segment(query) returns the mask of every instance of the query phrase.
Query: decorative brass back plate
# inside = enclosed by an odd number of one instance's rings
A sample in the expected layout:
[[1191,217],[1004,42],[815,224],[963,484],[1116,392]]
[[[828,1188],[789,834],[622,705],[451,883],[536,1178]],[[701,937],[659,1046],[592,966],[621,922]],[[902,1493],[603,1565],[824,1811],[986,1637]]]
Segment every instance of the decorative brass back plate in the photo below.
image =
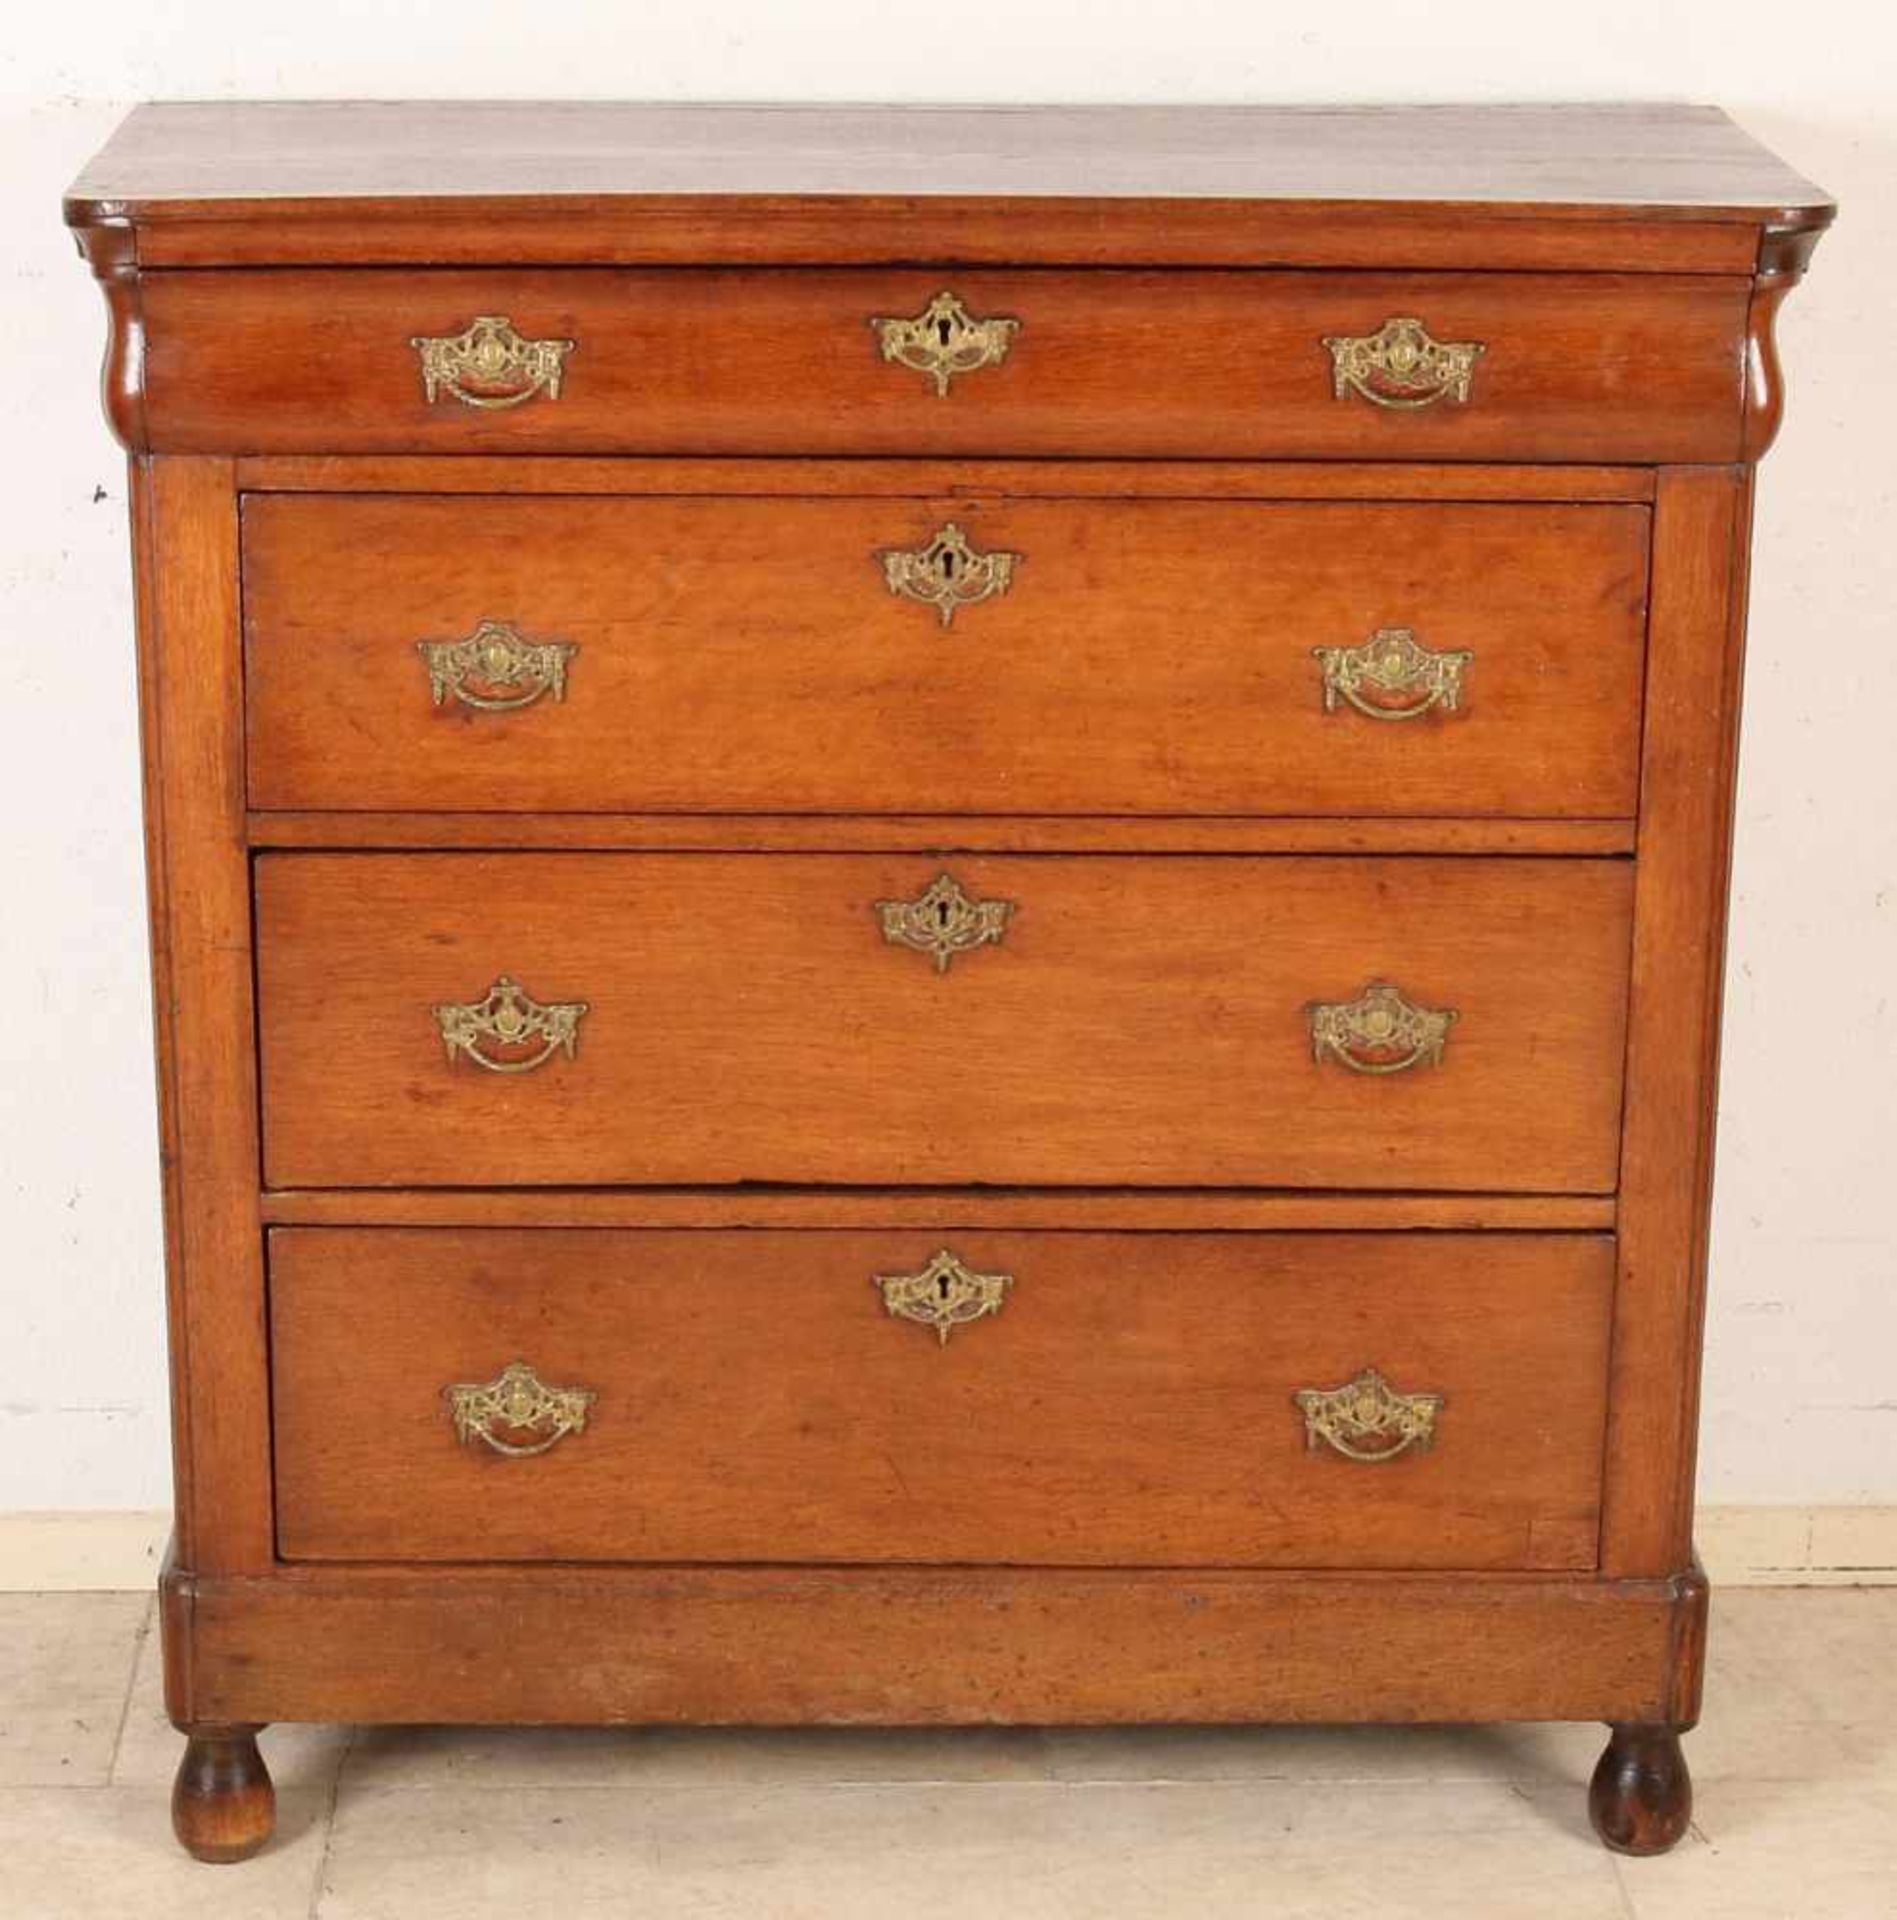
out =
[[1307,1448],[1314,1451],[1324,1444],[1350,1460],[1368,1464],[1388,1463],[1410,1449],[1425,1451],[1433,1444],[1436,1417],[1445,1404],[1444,1396],[1433,1393],[1404,1394],[1394,1390],[1376,1369],[1367,1369],[1341,1387],[1332,1390],[1304,1389],[1294,1394],[1295,1405],[1304,1413]]
[[1326,336],[1322,342],[1332,356],[1334,398],[1345,399],[1353,392],[1381,407],[1402,410],[1420,409],[1447,398],[1460,404],[1468,402],[1476,360],[1487,350],[1484,342],[1436,342],[1417,317],[1401,316],[1389,318],[1376,333],[1366,336]]
[[1410,1002],[1393,983],[1379,981],[1370,983],[1357,1000],[1347,1003],[1311,1003],[1308,1007],[1314,1057],[1320,1063],[1330,1057],[1355,1072],[1374,1075],[1400,1072],[1422,1063],[1440,1066],[1449,1030],[1459,1016],[1455,1009],[1429,1009]]
[[[515,1359],[492,1382],[452,1384],[441,1390],[451,1409],[457,1438],[464,1446],[479,1440],[496,1452],[515,1459],[543,1454],[568,1435],[582,1432],[598,1393],[588,1389],[549,1386],[526,1361]],[[503,1437],[507,1433],[545,1435],[536,1442],[512,1441]]]
[[931,377],[937,397],[949,397],[951,378],[1001,363],[1022,323],[1014,317],[974,318],[951,290],[940,291],[919,314],[911,318],[872,317],[870,324],[878,338],[882,358],[920,371]]
[[1322,668],[1324,710],[1336,711],[1340,699],[1372,719],[1399,721],[1419,717],[1439,705],[1445,712],[1458,710],[1464,673],[1474,657],[1470,650],[1434,651],[1420,645],[1409,628],[1382,628],[1361,643],[1347,647],[1319,647],[1311,649]]
[[942,628],[951,627],[957,609],[1007,592],[1015,567],[1024,556],[1008,551],[978,552],[969,544],[961,527],[953,521],[945,523],[924,547],[912,550],[881,550],[874,556],[881,563],[889,593],[935,607]]
[[450,698],[482,711],[509,711],[528,706],[549,693],[557,703],[565,699],[567,666],[579,650],[577,644],[564,641],[532,642],[506,622],[482,621],[468,637],[457,641],[419,641],[416,646],[428,669],[433,701],[438,708]]
[[[579,1020],[589,1011],[588,1003],[538,1003],[510,976],[503,975],[475,1003],[445,1003],[432,1008],[451,1064],[461,1054],[480,1067],[495,1073],[519,1073],[535,1070],[560,1051],[570,1060],[576,1056]],[[524,1054],[514,1050],[537,1044],[539,1050]]]
[[942,1248],[916,1273],[872,1276],[889,1314],[931,1327],[945,1346],[954,1328],[1000,1312],[1014,1277],[1008,1274],[978,1272],[966,1266],[950,1249]]
[[950,873],[944,871],[913,901],[878,900],[875,904],[885,941],[929,954],[938,973],[947,971],[955,955],[988,943],[1001,943],[1015,903],[1003,900],[977,901],[968,896]]
[[518,406],[543,391],[550,401],[559,399],[565,357],[577,344],[572,339],[526,339],[518,333],[505,315],[481,315],[457,336],[412,336],[410,343],[419,353],[426,402],[433,405],[443,391],[467,406],[483,409],[500,409]]

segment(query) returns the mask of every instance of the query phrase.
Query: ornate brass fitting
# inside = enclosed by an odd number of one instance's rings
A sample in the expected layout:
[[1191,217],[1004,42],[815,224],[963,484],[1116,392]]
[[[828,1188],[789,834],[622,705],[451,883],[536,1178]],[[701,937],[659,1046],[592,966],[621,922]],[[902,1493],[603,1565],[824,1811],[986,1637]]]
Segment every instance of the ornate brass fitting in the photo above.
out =
[[1295,1405],[1304,1413],[1307,1449],[1315,1450],[1324,1444],[1350,1460],[1368,1464],[1385,1463],[1412,1449],[1425,1452],[1433,1442],[1436,1418],[1446,1401],[1439,1393],[1400,1394],[1374,1369],[1368,1369],[1335,1390],[1305,1389],[1294,1394]]
[[1417,317],[1401,316],[1389,318],[1376,333],[1366,336],[1326,336],[1322,342],[1332,356],[1334,398],[1345,399],[1353,392],[1376,405],[1387,409],[1416,410],[1449,398],[1459,405],[1468,402],[1476,360],[1487,350],[1484,342],[1436,342]]
[[484,315],[476,317],[462,333],[448,336],[414,336],[409,343],[419,354],[425,399],[432,406],[444,392],[467,406],[489,410],[515,407],[543,392],[550,401],[559,398],[565,358],[576,346],[574,339],[528,339],[517,333],[507,315]]
[[1022,323],[1014,317],[974,318],[951,290],[940,291],[919,314],[911,318],[872,317],[870,324],[878,338],[882,358],[929,375],[938,398],[949,397],[951,378],[1001,363]]
[[[488,1072],[521,1073],[539,1068],[560,1051],[570,1060],[576,1056],[579,1021],[589,1010],[588,1003],[538,1003],[510,976],[504,975],[475,1003],[444,1003],[432,1008],[451,1064],[461,1055]],[[537,1051],[522,1054],[518,1049],[537,1046]]]
[[875,557],[881,563],[889,593],[935,607],[942,628],[949,628],[958,609],[1007,592],[1022,554],[1005,551],[979,552],[969,544],[961,527],[953,521],[945,523],[922,548],[911,550],[880,550]]
[[1016,903],[1003,900],[977,901],[968,896],[951,874],[943,872],[913,901],[884,900],[875,903],[885,941],[929,954],[938,973],[945,973],[956,955],[985,944],[1001,942]]
[[966,1266],[950,1249],[940,1249],[919,1272],[872,1276],[889,1314],[933,1328],[940,1344],[945,1346],[954,1328],[1000,1312],[1014,1279],[1010,1274],[978,1272]]
[[1347,647],[1318,647],[1311,650],[1322,667],[1324,710],[1336,711],[1340,699],[1374,720],[1399,721],[1419,717],[1437,706],[1452,712],[1460,706],[1464,674],[1474,657],[1470,650],[1434,651],[1419,644],[1410,628],[1382,628],[1361,643]]
[[1455,1009],[1430,1009],[1411,1002],[1391,982],[1371,982],[1356,1000],[1346,1003],[1311,1003],[1308,1008],[1314,1057],[1320,1064],[1328,1057],[1358,1073],[1374,1075],[1398,1073],[1423,1063],[1440,1066],[1449,1031],[1459,1016]]
[[565,699],[567,666],[579,651],[578,644],[564,641],[531,642],[508,623],[483,620],[468,637],[455,641],[419,641],[416,647],[428,669],[433,703],[439,708],[450,698],[481,711],[509,711],[525,707],[549,694],[556,703]]
[[[589,1410],[599,1396],[590,1389],[548,1386],[527,1362],[516,1359],[490,1382],[451,1384],[442,1390],[452,1414],[457,1438],[464,1446],[479,1440],[496,1452],[513,1458],[530,1457],[547,1452],[563,1438],[584,1431]],[[509,1439],[506,1434],[533,1434],[545,1437],[527,1443]]]

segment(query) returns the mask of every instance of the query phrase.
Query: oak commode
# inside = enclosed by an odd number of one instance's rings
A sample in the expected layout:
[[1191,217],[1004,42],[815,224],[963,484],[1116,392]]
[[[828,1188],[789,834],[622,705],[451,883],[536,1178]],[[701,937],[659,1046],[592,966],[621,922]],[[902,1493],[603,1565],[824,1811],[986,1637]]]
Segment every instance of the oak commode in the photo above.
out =
[[1694,1430],[1749,497],[1781,405],[1772,323],[1832,207],[1708,108],[886,111],[342,104],[141,108],[66,202],[111,310],[106,406],[131,454],[176,1415],[177,1539],[161,1585],[169,1711],[187,1737],[175,1821],[201,1859],[240,1859],[271,1831],[264,1722],[865,1723],[1597,1719],[1612,1725],[1591,1808],[1610,1846],[1652,1852],[1684,1830],[1707,1597],[1691,1544]]

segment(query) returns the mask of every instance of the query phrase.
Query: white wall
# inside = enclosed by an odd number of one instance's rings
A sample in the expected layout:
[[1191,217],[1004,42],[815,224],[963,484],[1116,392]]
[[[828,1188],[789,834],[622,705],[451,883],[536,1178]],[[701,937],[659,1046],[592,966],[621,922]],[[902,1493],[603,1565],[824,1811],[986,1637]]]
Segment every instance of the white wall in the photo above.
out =
[[888,0],[713,0],[662,10],[615,0],[279,8],[216,0],[19,9],[0,49],[0,597],[7,651],[0,739],[0,1508],[160,1506],[167,1496],[161,1297],[122,464],[93,399],[102,310],[58,220],[58,193],[134,97],[443,95],[898,100],[1307,100],[1687,98],[1716,101],[1844,201],[1843,219],[1782,316],[1791,410],[1761,492],[1701,1494],[1724,1504],[1897,1502],[1897,1095],[1897,793],[1897,533],[1890,473],[1897,386],[1887,353],[1897,288],[1897,142],[1890,89],[1897,35],[1882,8],[1775,0],[1614,0],[1555,14],[1510,0],[1390,0],[1369,9],[1267,8],[1255,0],[963,0],[953,32]]

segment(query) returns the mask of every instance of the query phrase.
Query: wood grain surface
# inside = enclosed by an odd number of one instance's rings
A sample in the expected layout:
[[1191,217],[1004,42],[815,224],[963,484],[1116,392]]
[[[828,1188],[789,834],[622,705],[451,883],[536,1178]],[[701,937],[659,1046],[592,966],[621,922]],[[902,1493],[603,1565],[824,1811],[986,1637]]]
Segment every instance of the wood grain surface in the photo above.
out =
[[1637,877],[1623,1194],[1625,1203],[1614,1355],[1614,1409],[1609,1432],[1607,1564],[1623,1574],[1677,1566],[1690,1556],[1701,1352],[1706,1295],[1728,885],[1741,701],[1751,476],[1715,471],[1663,475],[1656,521],[1655,590]]
[[1634,818],[1577,819],[1362,816],[891,815],[370,812],[339,810],[251,811],[246,828],[253,847],[498,851],[539,850],[862,852],[914,851],[943,857],[962,851],[1039,853],[1466,854],[1593,856],[1631,854],[1635,839]]
[[[1632,872],[1618,861],[957,857],[953,872],[969,896],[1017,903],[1003,943],[965,953],[939,974],[926,954],[886,943],[876,903],[917,898],[940,869],[920,856],[340,855],[276,853],[256,861],[266,1178],[269,1185],[500,1185],[768,1181],[922,1184],[1242,1185],[1607,1192],[1615,1185]],[[1313,1060],[1307,1003],[1353,1000],[1375,979],[1394,979],[1417,1003],[1460,1010],[1442,1065],[1373,1078]],[[505,973],[542,1001],[588,1001],[576,1058],[510,1077],[446,1060],[432,1008],[477,1000]]]
[[178,1540],[194,1565],[207,1571],[254,1570],[271,1564],[270,1439],[262,1236],[258,1211],[259,1120],[253,995],[251,898],[244,836],[237,502],[228,461],[190,459],[138,462],[132,469],[133,548],[136,567],[140,704],[164,1208]]
[[1334,1191],[1249,1191],[1240,1189],[910,1188],[799,1189],[754,1187],[614,1189],[277,1189],[261,1196],[264,1221],[283,1225],[669,1227],[711,1228],[854,1227],[1146,1230],[1347,1232],[1384,1231],[1612,1231],[1617,1214],[1612,1196]]
[[460,1723],[913,1724],[1563,1719],[1660,1720],[1673,1714],[1684,1622],[1704,1613],[1690,1580],[1604,1581],[1591,1576],[924,1568],[356,1567],[303,1565],[259,1579],[167,1575],[163,1611],[172,1668],[189,1682],[179,1708],[203,1718]]
[[69,192],[66,217],[77,224],[133,220],[148,264],[416,261],[823,261],[912,257],[920,225],[944,260],[1608,268],[1751,271],[1762,229],[1829,220],[1830,200],[1712,108],[1659,104],[1609,106],[852,108],[469,102],[151,104],[136,110]]
[[[289,1559],[602,1560],[1575,1569],[1593,1565],[1613,1248],[1604,1236],[1306,1236],[957,1233],[953,1251],[972,1268],[1013,1276],[1002,1311],[950,1335],[888,1315],[873,1276],[920,1271],[944,1242],[929,1232],[276,1231],[270,1241],[279,1546]],[[457,1443],[443,1387],[489,1380],[522,1357],[549,1383],[597,1392],[584,1429],[527,1460]],[[1340,1387],[1370,1364],[1400,1390],[1444,1395],[1433,1446],[1372,1465],[1308,1446],[1295,1392]]]
[[1656,487],[1653,469],[1622,466],[1186,460],[1127,463],[1109,460],[835,458],[701,459],[546,456],[527,462],[500,455],[310,455],[245,455],[236,461],[237,484],[244,492],[664,496],[825,496],[984,499],[1163,498],[1268,501],[1404,501],[1533,503],[1651,502]]
[[205,199],[282,201],[286,217],[305,199],[368,194],[398,199],[448,192],[469,200],[542,195],[915,194],[1012,198],[1074,193],[1153,200],[1171,192],[1216,197],[1494,203],[1767,214],[1828,203],[1820,192],[1715,108],[1662,102],[1568,106],[1170,106],[894,107],[555,102],[353,102],[172,102],[140,106],[71,189],[74,201],[192,205]]
[[[272,495],[246,501],[244,543],[250,803],[262,809],[801,812],[1618,817],[1636,806],[1648,512],[1638,507],[1228,503],[1132,500],[1021,502],[707,499],[317,498]],[[577,646],[563,698],[500,714],[434,698],[419,642],[460,640],[489,620]],[[1318,647],[1355,647],[1389,626],[1410,630],[1425,648],[1472,653],[1457,708],[1383,721],[1326,701]],[[1019,555],[1009,591],[940,620],[935,609],[889,592],[879,553],[920,549],[952,522],[979,552]]]
[[[1732,460],[1741,446],[1740,369],[1751,281],[1740,276],[1042,272],[928,267],[847,271],[373,270],[141,271],[145,431],[154,450],[231,452],[1015,455],[1598,462]],[[477,315],[507,315],[523,336],[574,340],[561,391],[497,413],[425,396],[412,337],[460,334]],[[1485,343],[1468,400],[1395,411],[1334,393],[1326,336],[1364,335],[1413,314],[1440,340]],[[973,313],[1021,320],[1005,361],[958,378],[944,399],[922,373],[880,358],[871,318],[913,316],[949,284]]]

